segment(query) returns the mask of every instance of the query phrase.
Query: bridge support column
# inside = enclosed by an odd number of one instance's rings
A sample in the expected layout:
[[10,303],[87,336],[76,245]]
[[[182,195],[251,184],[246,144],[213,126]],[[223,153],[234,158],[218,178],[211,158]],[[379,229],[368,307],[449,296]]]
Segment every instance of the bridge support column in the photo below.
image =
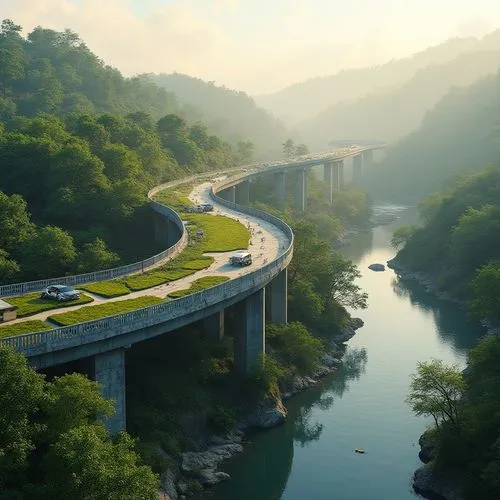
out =
[[338,176],[339,182],[338,180],[339,189],[341,189],[343,188],[345,184],[344,175],[344,163],[345,162],[342,161],[338,162]]
[[203,333],[204,337],[211,341],[215,342],[219,342],[223,339],[225,330],[224,314],[224,310],[222,310],[208,317],[203,320]]
[[296,210],[300,212],[304,212],[306,208],[307,186],[307,174],[305,169],[298,169],[297,172],[296,200]]
[[274,191],[277,204],[280,208],[284,208],[285,204],[286,190],[285,176],[285,172],[277,172],[275,175],[275,180]]
[[339,191],[340,187],[340,162],[335,162],[334,164],[333,162],[332,175],[332,188],[333,192],[335,192]]
[[247,180],[235,186],[235,195],[236,203],[246,205],[249,203],[250,199],[250,182]]
[[228,194],[228,201],[235,203],[236,201],[236,186],[231,186],[233,187],[228,188],[227,192]]
[[324,167],[324,186],[325,196],[329,204],[331,204],[333,200],[333,193],[334,189],[333,185],[334,167],[333,162],[329,162],[324,164],[323,169]]
[[116,434],[126,429],[126,407],[125,384],[125,349],[118,349],[94,356],[94,380],[100,384],[103,396],[114,401],[115,409],[115,413],[104,421],[108,431],[112,434]]
[[362,158],[363,168],[370,167],[373,165],[373,150],[367,150],[362,153]]
[[281,273],[274,278],[266,287],[266,318],[269,322],[283,324],[287,324],[287,269],[285,268]]
[[263,288],[241,301],[238,305],[238,309],[237,313],[239,322],[235,338],[234,355],[234,361],[235,369],[239,372],[246,375],[250,374],[260,360],[265,351],[265,289]]
[[363,177],[363,157],[361,154],[353,157],[353,183],[357,185],[358,184],[360,183]]

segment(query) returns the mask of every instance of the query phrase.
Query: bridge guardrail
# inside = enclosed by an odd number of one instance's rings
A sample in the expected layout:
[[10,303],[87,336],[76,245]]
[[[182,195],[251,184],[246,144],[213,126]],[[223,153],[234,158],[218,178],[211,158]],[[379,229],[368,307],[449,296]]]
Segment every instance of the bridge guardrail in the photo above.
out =
[[[172,246],[159,253],[141,261],[118,267],[89,273],[33,281],[0,286],[0,297],[5,297],[39,291],[53,284],[62,284],[70,286],[75,286],[83,284],[108,280],[129,275],[138,272],[144,271],[176,255],[186,247],[188,240],[188,234],[179,215],[172,209],[155,201],[150,198],[149,202],[151,207],[157,212],[165,216],[178,227],[181,233],[181,238]],[[166,184],[176,184],[182,181],[174,181]]]
[[[42,332],[36,332],[0,339],[0,344],[8,345],[29,356],[33,356],[95,342],[181,317],[199,310],[201,306],[208,307],[257,287],[264,286],[288,265],[293,255],[293,233],[290,227],[282,220],[261,210],[226,201],[216,195],[216,191],[223,190],[224,186],[231,183],[231,177],[212,187],[210,195],[218,202],[234,210],[264,219],[281,229],[289,238],[289,244],[276,259],[251,273],[179,299],[117,315]],[[172,210],[157,202],[153,202],[161,207]]]

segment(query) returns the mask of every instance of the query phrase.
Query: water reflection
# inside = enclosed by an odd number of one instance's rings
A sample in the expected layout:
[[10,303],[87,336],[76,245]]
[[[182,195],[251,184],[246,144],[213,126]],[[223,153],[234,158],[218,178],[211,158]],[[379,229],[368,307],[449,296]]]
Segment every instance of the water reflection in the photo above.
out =
[[398,297],[408,299],[412,305],[433,318],[438,335],[443,342],[452,345],[455,351],[461,351],[471,348],[476,342],[478,337],[486,331],[480,324],[469,317],[466,310],[462,310],[455,304],[449,301],[440,300],[430,293],[426,291],[424,286],[418,283],[413,280],[396,277],[391,282],[392,289]]
[[319,440],[323,431],[323,424],[313,420],[314,409],[327,410],[345,393],[349,391],[350,381],[357,380],[365,371],[367,360],[366,348],[351,348],[346,351],[343,364],[339,370],[320,385],[291,399],[288,405],[288,419],[283,426],[252,436],[248,450],[229,463],[226,470],[233,477],[230,482],[218,485],[208,495],[219,500],[253,500],[257,499],[276,500],[280,499],[286,487],[293,461],[295,443],[302,448],[315,441]]

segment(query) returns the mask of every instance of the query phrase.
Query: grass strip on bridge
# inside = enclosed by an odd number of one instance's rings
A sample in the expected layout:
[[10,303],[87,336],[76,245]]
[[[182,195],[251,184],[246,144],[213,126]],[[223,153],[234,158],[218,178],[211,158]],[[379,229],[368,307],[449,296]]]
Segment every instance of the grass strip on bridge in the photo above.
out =
[[51,330],[52,326],[45,322],[40,320],[30,320],[32,321],[27,321],[13,324],[0,325],[0,338],[21,335],[26,333],[46,331]]
[[191,283],[190,287],[185,289],[178,290],[168,294],[168,297],[173,298],[180,298],[203,290],[217,285],[227,281],[231,278],[224,276],[209,276],[200,278]]
[[129,294],[130,290],[123,281],[122,279],[118,280],[113,280],[87,284],[78,287],[81,289],[107,298],[112,298],[121,296]]
[[90,307],[86,307],[76,310],[50,316],[49,319],[60,326],[66,326],[103,318],[134,310],[159,304],[165,301],[164,299],[152,296],[142,296],[137,298],[114,302],[108,302]]
[[93,302],[93,298],[85,294],[81,294],[79,299],[68,301],[59,301],[50,299],[42,298],[40,292],[37,292],[15,297],[10,297],[7,301],[11,304],[17,306],[16,314],[19,318],[30,316],[44,311],[79,305],[87,304]]

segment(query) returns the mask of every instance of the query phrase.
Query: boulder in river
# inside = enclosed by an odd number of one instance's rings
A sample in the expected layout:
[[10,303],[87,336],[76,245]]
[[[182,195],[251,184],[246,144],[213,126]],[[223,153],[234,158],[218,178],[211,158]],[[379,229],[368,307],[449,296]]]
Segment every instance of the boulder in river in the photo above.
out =
[[385,267],[383,264],[377,263],[376,263],[369,265],[368,268],[374,271],[380,272],[381,271],[385,271]]

